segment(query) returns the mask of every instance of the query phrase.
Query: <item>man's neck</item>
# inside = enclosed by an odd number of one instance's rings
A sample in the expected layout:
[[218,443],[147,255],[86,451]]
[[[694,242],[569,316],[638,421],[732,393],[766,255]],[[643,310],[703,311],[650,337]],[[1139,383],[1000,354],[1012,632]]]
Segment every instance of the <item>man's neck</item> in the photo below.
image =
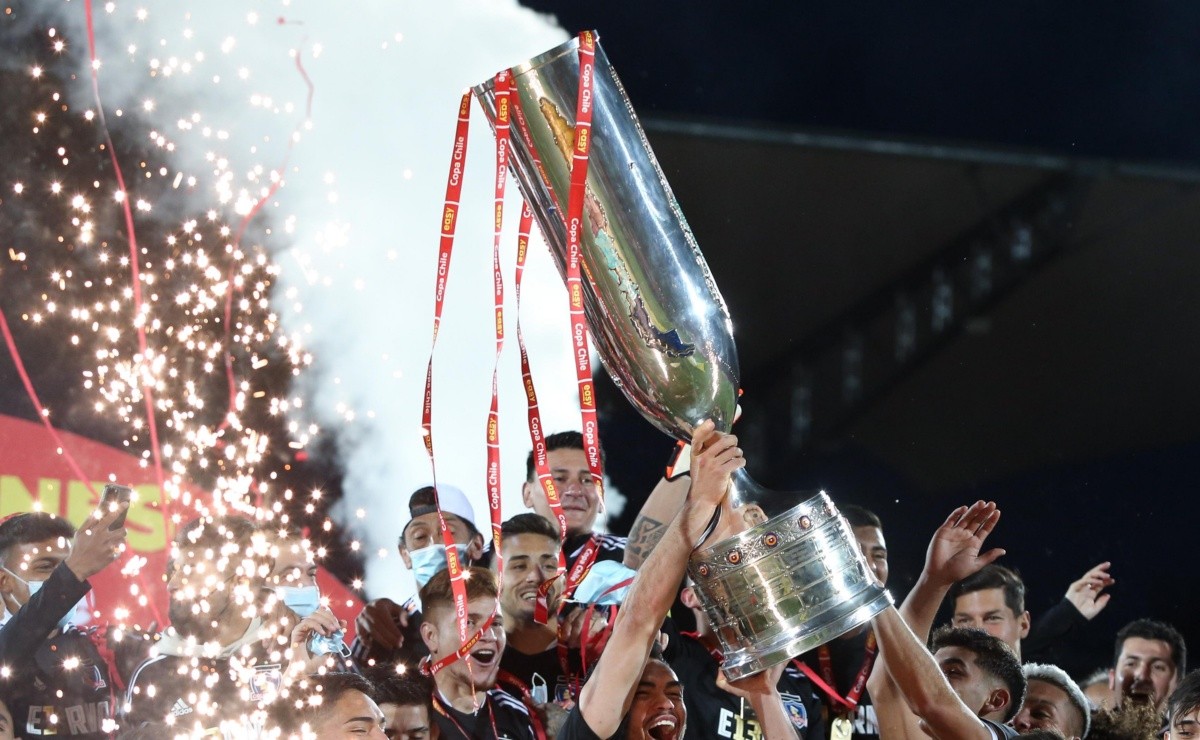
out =
[[567,533],[567,543],[577,546],[581,544],[594,533],[590,530],[571,530],[569,529]]
[[447,670],[443,670],[435,676],[435,684],[443,700],[452,707],[461,712],[471,714],[477,711],[486,701],[486,690],[474,684],[469,680],[462,680],[456,675]]
[[228,647],[242,638],[250,627],[253,620],[238,613],[231,613],[218,621],[218,631],[214,638],[221,647]]
[[506,625],[513,625],[507,629],[507,649],[512,649],[525,655],[535,655],[543,652],[550,648],[555,642],[557,637],[557,628],[556,619],[552,614],[547,624],[537,624],[532,618],[524,619],[515,619],[505,615]]

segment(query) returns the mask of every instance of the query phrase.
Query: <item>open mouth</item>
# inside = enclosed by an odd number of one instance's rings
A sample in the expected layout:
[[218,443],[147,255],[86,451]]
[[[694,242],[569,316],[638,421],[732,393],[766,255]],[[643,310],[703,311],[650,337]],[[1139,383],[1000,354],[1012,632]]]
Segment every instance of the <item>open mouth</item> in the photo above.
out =
[[529,602],[534,602],[537,600],[538,592],[536,589],[520,593],[519,598],[524,601]]
[[485,648],[474,651],[470,654],[472,659],[479,665],[483,667],[487,667],[491,666],[498,656],[498,652],[492,649]]
[[678,723],[676,718],[670,714],[660,714],[651,720],[646,727],[646,734],[654,740],[675,740],[678,736]]

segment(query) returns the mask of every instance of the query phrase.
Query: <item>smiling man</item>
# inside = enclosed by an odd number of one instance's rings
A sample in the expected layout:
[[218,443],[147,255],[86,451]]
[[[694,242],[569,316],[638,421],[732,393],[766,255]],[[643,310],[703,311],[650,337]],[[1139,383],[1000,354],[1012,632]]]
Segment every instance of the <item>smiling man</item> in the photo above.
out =
[[[563,545],[568,571],[587,549],[594,548],[597,562],[608,560],[621,562],[625,557],[626,538],[604,533],[595,532],[596,521],[603,508],[587,460],[582,436],[579,432],[570,431],[551,434],[546,437],[548,468],[559,492],[567,528],[567,538]],[[557,528],[559,524],[538,481],[533,451],[527,456],[527,479],[522,489],[523,503],[529,508],[549,521]]]
[[[402,527],[398,542],[398,552],[405,567],[411,571],[419,591],[437,572],[446,569],[446,549],[441,536],[438,512],[439,503],[460,560],[477,565],[484,564],[487,558],[482,534],[475,528],[473,508],[464,492],[451,484],[439,483],[436,496],[433,486],[425,486],[416,490],[409,498],[409,521]],[[356,636],[351,646],[353,661],[361,673],[381,679],[394,672],[398,665],[404,664],[409,670],[428,654],[419,632],[422,616],[418,595],[399,604],[388,598],[378,598],[366,604],[356,619]]]
[[[501,667],[508,674],[526,686],[532,686],[534,673],[548,684],[550,700],[563,701],[570,699],[573,671],[582,683],[579,645],[582,620],[588,617],[586,610],[578,609],[569,615],[557,613],[555,599],[561,588],[559,583],[548,595],[550,600],[547,618],[539,624],[537,617],[538,594],[557,576],[560,547],[557,529],[541,516],[525,512],[507,520],[502,524],[500,550],[505,569],[501,590],[501,605],[507,637],[507,646],[503,653]],[[593,638],[606,624],[602,611],[594,614],[587,638]],[[569,649],[560,657],[559,645],[560,633]]]
[[1069,740],[1079,740],[1087,736],[1091,722],[1090,704],[1079,687],[1062,669],[1051,665],[1027,664],[1022,667],[1028,684],[1024,703],[1012,723],[1017,731],[1024,734],[1037,729],[1054,730]]
[[[617,738],[624,740],[675,740],[686,737],[687,714],[683,699],[683,688],[677,676],[654,650],[662,621],[674,600],[691,552],[705,537],[707,526],[727,493],[731,474],[746,463],[734,436],[717,433],[711,420],[696,427],[690,459],[692,481],[683,505],[642,566],[615,621],[611,640],[560,732],[556,740],[591,740]],[[777,674],[769,681],[764,672],[724,689],[741,693],[749,700],[762,728],[764,738],[791,738],[796,734],[776,687]]]
[[[500,667],[500,657],[506,646],[503,615],[499,611],[498,584],[491,570],[473,567],[466,570],[467,620],[468,636],[473,635],[490,622],[466,656],[452,660],[435,672],[433,696],[434,720],[442,737],[451,740],[534,740],[529,712],[520,701],[495,687]],[[455,612],[453,591],[448,571],[437,572],[421,591],[421,602],[424,609],[421,636],[429,651],[429,661],[436,670],[443,660],[455,655],[461,644]]]

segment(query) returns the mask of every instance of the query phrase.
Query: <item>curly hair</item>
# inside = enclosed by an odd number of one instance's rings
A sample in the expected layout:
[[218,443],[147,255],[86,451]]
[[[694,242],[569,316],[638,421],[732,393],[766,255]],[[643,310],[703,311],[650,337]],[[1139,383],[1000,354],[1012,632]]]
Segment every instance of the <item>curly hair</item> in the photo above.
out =
[[1120,709],[1100,709],[1093,713],[1091,727],[1087,740],[1156,740],[1162,724],[1159,713],[1152,704],[1139,702],[1126,702]]

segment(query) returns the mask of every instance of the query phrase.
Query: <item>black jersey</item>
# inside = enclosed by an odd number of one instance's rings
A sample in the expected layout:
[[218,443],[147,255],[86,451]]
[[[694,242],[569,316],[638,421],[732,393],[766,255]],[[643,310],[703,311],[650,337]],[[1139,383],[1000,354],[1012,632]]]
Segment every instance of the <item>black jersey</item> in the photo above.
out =
[[108,666],[89,634],[70,626],[51,637],[59,622],[91,588],[86,581],[80,582],[66,565],[58,565],[38,592],[0,628],[0,668],[0,692],[13,718],[15,735],[27,737],[50,735],[80,738],[109,738],[103,723],[113,717],[116,699]]
[[281,664],[256,661],[249,657],[205,658],[160,654],[148,658],[132,674],[126,695],[126,711],[121,723],[122,728],[135,728],[145,723],[165,723],[197,733],[219,737],[236,727],[246,727],[261,701],[273,695],[282,685],[283,672]]
[[578,703],[570,712],[566,720],[556,736],[557,740],[610,740],[605,738],[600,738],[587,724],[582,716]]
[[[834,639],[822,647],[828,650],[834,682],[833,688],[844,698],[867,662],[867,641],[871,631],[865,629],[861,634]],[[864,689],[851,719],[854,738],[861,740],[879,740],[879,727],[877,716],[868,691]],[[827,718],[837,717],[844,711],[843,707],[832,700],[821,690],[816,690]],[[823,676],[818,649],[799,657],[817,676]]]
[[[687,710],[687,736],[698,738],[729,738],[733,740],[757,740],[762,738],[761,726],[749,702],[718,688],[716,682],[720,662],[696,637],[686,633],[674,633],[670,638],[665,656],[684,686],[684,699]],[[820,700],[815,696],[811,684],[801,671],[789,664],[777,684],[785,710],[799,738],[806,740],[824,740],[824,729]]]
[[607,561],[623,562],[627,542],[627,538],[605,533],[591,533],[571,536],[567,538],[563,550],[566,555],[568,573],[582,554],[589,540],[595,538],[597,550],[594,562]]
[[[519,681],[523,686],[532,688],[534,684],[533,677],[535,673],[546,683],[548,700],[562,703],[574,700],[573,691],[577,693],[583,682],[580,650],[572,648],[567,651],[567,668],[565,673],[556,643],[545,651],[531,655],[517,651],[510,644],[501,655],[501,675],[500,682],[504,684],[508,674]],[[596,657],[589,654],[589,659],[593,664]]]
[[407,627],[401,628],[402,638],[402,645],[394,650],[388,650],[363,640],[357,634],[350,646],[352,663],[358,672],[370,678],[381,680],[395,673],[397,666],[403,665],[410,670],[416,669],[422,659],[430,654],[420,634],[420,628],[423,618],[418,598],[413,596],[400,605],[407,619]]
[[535,740],[529,710],[518,699],[499,689],[493,689],[486,692],[486,700],[476,713],[463,713],[442,699],[435,687],[433,720],[437,723],[442,740]]

